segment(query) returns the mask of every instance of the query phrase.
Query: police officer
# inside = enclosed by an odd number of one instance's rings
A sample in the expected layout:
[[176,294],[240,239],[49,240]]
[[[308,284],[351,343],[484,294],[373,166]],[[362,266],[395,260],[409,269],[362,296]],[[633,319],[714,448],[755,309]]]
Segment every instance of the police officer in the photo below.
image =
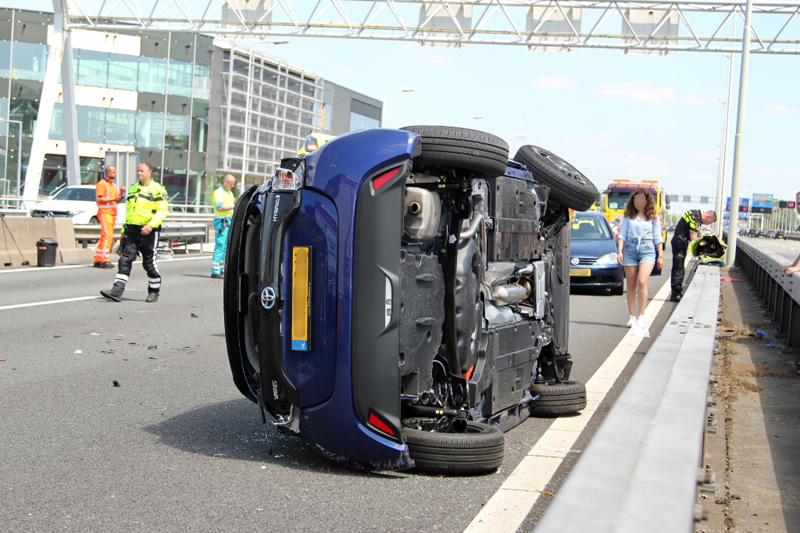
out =
[[214,214],[215,244],[212,261],[212,269],[211,278],[223,278],[225,257],[226,255],[228,235],[235,203],[235,197],[232,191],[236,183],[235,177],[231,174],[227,174],[223,179],[223,183],[218,189],[214,191],[212,199],[215,209]]
[[132,185],[127,197],[126,219],[122,237],[123,241],[118,271],[113,287],[109,290],[100,291],[103,296],[114,301],[120,302],[131,271],[132,263],[140,252],[143,258],[143,266],[149,278],[148,294],[145,302],[158,302],[161,280],[155,260],[155,252],[158,230],[167,214],[167,193],[164,187],[151,179],[152,165],[148,162],[142,162],[137,165],[138,182]]
[[671,241],[672,253],[671,288],[672,288],[671,301],[676,302],[681,301],[685,270],[684,266],[688,245],[693,240],[699,238],[700,230],[701,226],[710,224],[716,221],[716,213],[712,211],[701,212],[700,210],[688,210],[683,215],[679,221],[675,229],[674,235]]

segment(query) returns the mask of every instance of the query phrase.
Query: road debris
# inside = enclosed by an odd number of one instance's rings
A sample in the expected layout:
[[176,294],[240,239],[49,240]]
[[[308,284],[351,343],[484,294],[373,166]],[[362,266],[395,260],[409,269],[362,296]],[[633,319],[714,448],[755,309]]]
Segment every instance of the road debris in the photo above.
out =
[[199,318],[199,316],[193,313],[191,313],[191,317],[194,318]]
[[120,383],[116,380],[114,380],[112,381],[113,387],[121,387]]
[[74,351],[74,354],[81,354],[83,353],[82,350],[78,350]]

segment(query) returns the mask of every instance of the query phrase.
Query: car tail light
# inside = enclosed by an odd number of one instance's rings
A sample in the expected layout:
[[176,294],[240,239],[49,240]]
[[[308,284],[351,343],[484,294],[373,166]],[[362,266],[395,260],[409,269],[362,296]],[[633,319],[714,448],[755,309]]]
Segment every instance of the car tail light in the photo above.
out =
[[294,192],[302,187],[303,181],[302,167],[298,167],[295,171],[281,168],[277,169],[274,177],[272,181],[272,190],[276,192]]
[[309,351],[309,323],[311,300],[311,293],[310,278],[312,252],[311,247],[294,247],[293,252],[292,301],[291,332],[292,351]]
[[373,413],[370,413],[369,419],[369,423],[373,426],[381,431],[395,437],[395,433],[386,423]]
[[372,179],[373,191],[377,191],[378,190],[387,183],[399,173],[402,167],[396,167]]

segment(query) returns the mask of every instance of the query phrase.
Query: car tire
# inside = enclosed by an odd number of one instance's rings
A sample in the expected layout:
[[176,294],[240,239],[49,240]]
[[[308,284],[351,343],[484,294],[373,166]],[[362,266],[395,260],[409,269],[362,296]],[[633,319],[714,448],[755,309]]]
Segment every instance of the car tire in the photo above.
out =
[[577,381],[564,381],[563,383],[543,384],[533,384],[531,387],[531,392],[534,397],[539,396],[539,399],[535,401],[531,413],[534,416],[554,416],[576,412],[585,409],[587,404],[585,385],[581,382]]
[[598,198],[598,190],[590,180],[572,165],[556,155],[542,148],[531,145],[521,146],[513,160],[524,164],[536,178],[551,188],[550,198],[574,210],[583,212],[588,210]]
[[249,384],[242,348],[239,344],[239,329],[241,316],[238,309],[240,281],[239,276],[241,268],[240,261],[240,239],[243,229],[246,225],[245,217],[250,200],[255,193],[257,186],[253,186],[242,194],[236,202],[229,228],[229,242],[224,263],[226,275],[223,281],[223,318],[226,346],[234,383],[243,396],[257,404],[259,395]]
[[421,154],[414,158],[415,165],[426,166],[438,166],[459,169],[489,176],[501,176],[506,172],[509,156],[509,148],[505,140],[488,133],[469,129],[440,126],[408,126],[401,129],[421,135]]
[[99,222],[98,218],[96,216],[92,216],[89,220],[89,223],[92,224],[98,224]]
[[623,294],[624,292],[624,283],[620,283],[619,286],[616,286],[611,289],[611,294],[614,295],[618,296]]
[[419,471],[438,474],[459,475],[489,473],[495,471],[502,463],[504,455],[504,435],[500,429],[490,425],[467,421],[467,429],[465,433],[448,433],[424,431],[408,428],[403,429],[410,455]]

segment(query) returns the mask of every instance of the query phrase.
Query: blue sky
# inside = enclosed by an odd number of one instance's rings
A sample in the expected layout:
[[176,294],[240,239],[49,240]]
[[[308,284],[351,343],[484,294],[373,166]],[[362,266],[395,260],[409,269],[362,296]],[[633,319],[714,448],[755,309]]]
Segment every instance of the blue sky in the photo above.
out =
[[[534,144],[551,149],[572,162],[602,189],[611,179],[657,179],[673,194],[715,196],[721,139],[729,60],[723,54],[688,52],[666,57],[626,55],[618,51],[585,49],[572,53],[529,52],[523,48],[473,45],[459,49],[422,47],[412,43],[296,38],[284,45],[260,44],[257,49],[380,100],[386,90],[405,87],[415,88],[413,93],[392,92],[388,96],[384,121],[389,128],[415,124],[457,125],[460,116],[482,115],[484,120],[463,119],[462,126],[488,131],[505,138],[524,134],[527,138],[507,138],[513,154],[521,144]],[[800,56],[769,56],[752,54],[747,98],[741,194],[772,193],[777,198],[792,198],[800,186],[800,156],[797,149],[800,130]],[[739,72],[739,58],[735,61],[727,194],[730,190]]]
[[[459,117],[481,115],[484,120],[463,119],[462,126],[484,130],[508,139],[512,156],[521,144],[541,145],[568,159],[602,189],[612,179],[658,179],[671,194],[715,196],[725,106],[718,102],[726,96],[728,58],[719,53],[683,52],[668,57],[629,55],[613,50],[581,50],[571,53],[531,52],[521,47],[474,45],[458,49],[423,47],[415,43],[291,37],[287,45],[260,44],[257,49],[382,101],[385,90],[408,87],[416,89],[410,93],[392,92],[388,96],[385,118],[389,128],[415,124],[458,125]],[[771,193],[777,198],[792,198],[800,186],[800,55],[774,56],[752,54],[746,111],[741,195],[749,198],[754,193]],[[729,195],[733,156],[739,65],[738,57],[735,66],[728,173],[725,197]],[[50,0],[6,0],[2,5],[52,11]],[[769,35],[768,27],[754,18],[762,35]],[[770,19],[773,35],[784,20]],[[698,18],[700,24],[708,24],[710,19]],[[687,206],[676,204],[674,211]]]

